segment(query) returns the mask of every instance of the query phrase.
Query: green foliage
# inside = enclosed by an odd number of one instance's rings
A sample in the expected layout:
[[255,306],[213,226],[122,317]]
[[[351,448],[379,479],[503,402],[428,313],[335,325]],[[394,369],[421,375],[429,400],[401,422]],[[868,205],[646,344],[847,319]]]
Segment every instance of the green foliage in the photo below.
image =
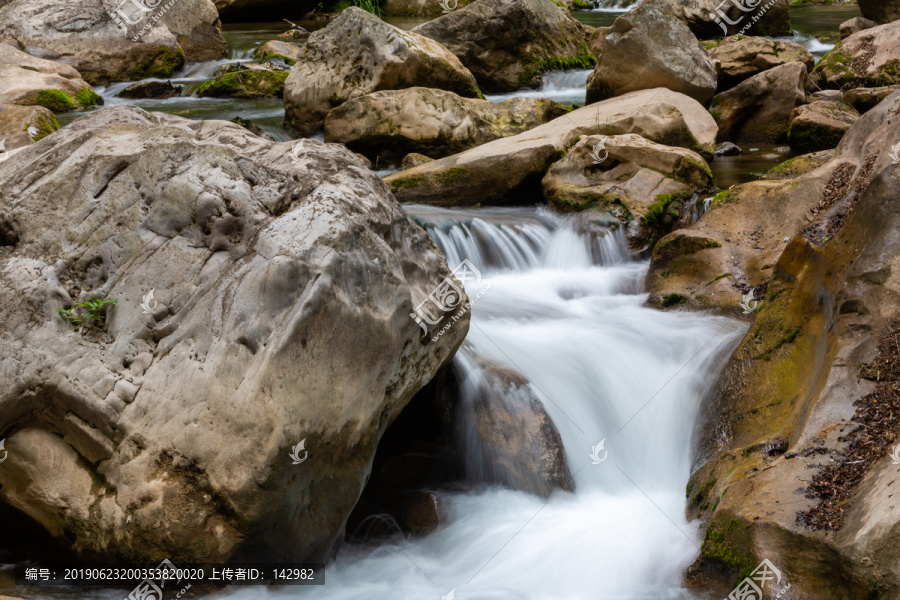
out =
[[661,304],[662,308],[667,308],[673,306],[687,303],[687,298],[682,295],[675,293],[665,295],[662,299]]
[[[42,139],[48,135],[59,129],[59,124],[55,116],[51,114],[48,116],[39,116],[37,119],[37,123],[36,127],[38,131],[37,135],[33,137],[33,141],[36,142]],[[23,131],[27,132],[29,126],[26,126]]]
[[92,298],[86,302],[78,303],[68,309],[57,309],[57,311],[67,318],[74,327],[75,332],[82,325],[92,326],[97,327],[102,329],[105,324],[105,309],[107,305],[117,305],[117,299],[107,300],[96,298]]
[[103,104],[102,98],[91,89],[87,87],[83,87],[76,92],[73,98],[77,104],[81,107],[93,106],[94,105]]
[[54,112],[65,112],[73,110],[75,107],[73,100],[68,94],[60,90],[53,89],[39,90],[33,103],[44,107]]

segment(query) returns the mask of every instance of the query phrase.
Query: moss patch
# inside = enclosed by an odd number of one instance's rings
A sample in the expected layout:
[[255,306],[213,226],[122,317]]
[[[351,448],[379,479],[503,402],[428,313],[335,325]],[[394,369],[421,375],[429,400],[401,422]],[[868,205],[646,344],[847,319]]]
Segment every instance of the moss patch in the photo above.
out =
[[701,547],[701,557],[706,560],[715,562],[735,574],[734,583],[738,583],[750,574],[756,566],[757,561],[751,550],[752,546],[752,538],[749,524],[741,520],[719,513],[714,516],[707,529],[706,536]]
[[214,80],[205,82],[197,92],[198,96],[213,97],[255,98],[283,98],[284,83],[290,72],[255,69],[226,73]]
[[32,103],[46,108],[54,112],[67,112],[75,109],[75,104],[70,96],[61,90],[51,89],[46,90],[40,90],[36,95]]

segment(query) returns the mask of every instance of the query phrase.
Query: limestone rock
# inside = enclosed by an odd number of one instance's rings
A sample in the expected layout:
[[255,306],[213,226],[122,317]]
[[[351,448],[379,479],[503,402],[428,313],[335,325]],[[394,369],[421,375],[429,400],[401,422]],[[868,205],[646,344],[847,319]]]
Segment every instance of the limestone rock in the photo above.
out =
[[859,0],[859,7],[864,17],[872,20],[879,24],[883,24],[900,19],[900,2],[897,0]]
[[65,112],[103,103],[102,98],[96,94],[91,86],[83,80],[75,69],[64,63],[38,58],[20,51],[8,44],[0,43],[0,104],[39,105],[57,112]]
[[839,89],[846,90],[851,88],[891,86],[900,83],[900,20],[861,31],[841,40],[832,51],[822,58],[810,75],[810,84],[819,89]]
[[809,71],[815,67],[815,58],[804,46],[791,42],[771,40],[763,37],[737,37],[733,36],[723,40],[709,51],[710,57],[721,63],[718,90],[724,91],[761,72],[791,62],[803,62]]
[[846,133],[859,117],[858,113],[852,108],[840,101],[820,100],[807,105],[797,107],[792,114],[788,138],[791,147],[794,152],[802,154],[835,148]]

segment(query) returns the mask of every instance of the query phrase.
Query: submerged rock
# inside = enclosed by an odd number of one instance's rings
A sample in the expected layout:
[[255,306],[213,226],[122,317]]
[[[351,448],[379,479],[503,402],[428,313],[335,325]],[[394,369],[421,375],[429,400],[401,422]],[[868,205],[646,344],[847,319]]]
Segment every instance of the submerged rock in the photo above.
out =
[[599,59],[587,82],[586,103],[590,103],[638,90],[662,87],[685,94],[704,104],[712,98],[716,89],[716,67],[703,46],[691,32],[686,25],[652,2],[645,2],[616,20],[609,34],[600,42]]
[[[91,113],[0,163],[2,247],[0,254],[0,343],[5,377],[0,378],[0,422],[9,455],[0,472],[0,501],[27,515],[77,551],[112,559],[143,562],[169,556],[173,561],[219,563],[238,557],[320,562],[333,554],[342,538],[344,525],[368,476],[374,450],[386,426],[451,355],[467,333],[468,313],[435,342],[425,340],[410,313],[450,274],[444,258],[421,227],[412,222],[381,181],[343,147],[310,141],[270,143],[229,122],[192,120],[118,106]],[[97,337],[75,330],[56,310],[93,297],[116,301]]]
[[483,90],[494,93],[511,92],[526,86],[537,87],[544,72],[558,69],[590,68],[595,60],[585,42],[583,26],[570,15],[567,10],[551,0],[479,0],[417,27],[411,31],[436,40],[451,50],[473,74]]
[[818,89],[840,89],[845,90],[850,88],[890,86],[900,83],[900,20],[894,22],[858,32],[840,41],[831,52],[822,58],[810,75],[810,83]]
[[770,40],[762,37],[731,36],[718,43],[709,52],[711,58],[721,63],[718,81],[718,91],[725,91],[761,72],[791,62],[801,62],[811,71],[815,65],[815,58],[804,46],[791,42]]
[[763,143],[774,144],[787,142],[792,112],[806,101],[807,68],[802,62],[792,62],[762,72],[744,81],[735,87],[716,96],[712,101],[710,111],[715,118],[719,128],[717,140],[721,142],[728,141],[736,143]]
[[635,133],[657,143],[685,148],[696,152],[705,158],[711,158],[715,148],[716,125],[713,119],[699,103],[684,95],[665,89],[639,91],[575,110],[550,122],[515,136],[495,140],[459,154],[440,159],[387,177],[395,196],[403,202],[458,206],[479,204],[532,203],[542,200],[540,181],[550,166],[565,155],[566,149],[573,145],[580,136],[597,134],[616,135]]
[[329,112],[324,125],[325,141],[343,144],[368,156],[395,160],[411,152],[423,153],[433,157],[441,157],[468,149],[496,139],[518,134],[569,112],[567,107],[543,98],[514,98],[497,104],[486,100],[464,98],[447,91],[418,87],[401,90],[381,91],[352,99]]
[[433,40],[412,32],[406,32],[386,23],[374,15],[361,9],[350,7],[324,29],[314,32],[302,50],[301,57],[285,83],[285,125],[304,135],[312,135],[322,127],[329,111],[349,99],[380,90],[401,89],[418,86],[447,90],[465,97],[478,97],[480,93],[472,75],[449,50]]
[[8,44],[0,43],[0,103],[9,104],[42,106],[55,112],[68,112],[103,103],[102,99],[74,68],[64,63],[37,58],[19,50]]

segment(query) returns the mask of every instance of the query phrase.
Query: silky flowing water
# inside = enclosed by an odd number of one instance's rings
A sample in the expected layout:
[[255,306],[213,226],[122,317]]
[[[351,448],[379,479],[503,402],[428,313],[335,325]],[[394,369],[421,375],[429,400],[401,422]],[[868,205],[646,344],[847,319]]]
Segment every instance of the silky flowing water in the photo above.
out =
[[[431,535],[373,546],[345,545],[325,571],[326,586],[271,588],[231,588],[214,596],[237,600],[312,598],[327,600],[375,599],[544,600],[673,600],[693,597],[680,586],[683,570],[697,557],[701,540],[697,525],[685,520],[685,486],[689,475],[692,430],[700,403],[746,328],[741,322],[710,314],[656,310],[645,306],[644,280],[649,263],[631,258],[622,230],[613,228],[601,235],[584,233],[573,218],[558,216],[543,208],[441,209],[408,205],[408,212],[425,227],[453,267],[466,258],[479,270],[481,281],[467,281],[467,291],[473,299],[471,329],[454,365],[462,378],[477,377],[481,359],[522,372],[559,429],[575,484],[574,493],[559,492],[546,499],[498,486],[482,486],[466,493],[441,491],[443,525]],[[255,46],[286,29],[287,24],[226,25],[229,53],[223,60],[188,65],[171,80],[185,86],[185,96],[168,100],[125,101],[114,96],[128,84],[114,84],[98,89],[108,104],[126,103],[198,119],[249,118],[281,141],[292,137],[279,126],[284,113],[281,101],[199,99],[191,93],[222,64],[249,59]],[[797,39],[819,54],[831,46],[838,23],[859,13],[855,6],[792,9]],[[745,157],[712,161],[719,187],[750,180],[787,157],[784,148],[747,148]],[[495,102],[517,95],[542,95],[573,104],[582,104],[587,70],[546,74],[541,89],[490,97]],[[0,592],[32,598],[123,598],[123,592],[15,588],[7,571],[0,571]],[[631,3],[604,6],[574,15],[590,25],[609,25]],[[406,30],[423,20],[395,19]]]

